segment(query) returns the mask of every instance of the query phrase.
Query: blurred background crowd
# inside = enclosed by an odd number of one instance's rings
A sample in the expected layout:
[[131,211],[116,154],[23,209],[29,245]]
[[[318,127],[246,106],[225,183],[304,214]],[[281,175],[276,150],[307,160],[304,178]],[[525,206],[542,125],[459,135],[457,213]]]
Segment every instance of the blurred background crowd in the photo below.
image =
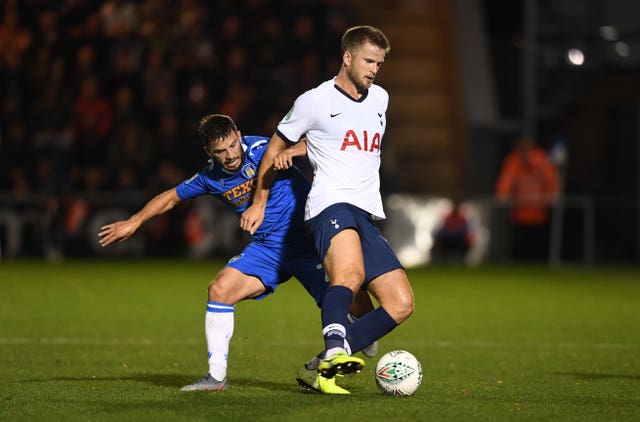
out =
[[35,191],[159,189],[172,186],[199,168],[204,159],[195,131],[200,117],[213,111],[232,115],[244,133],[269,136],[295,96],[335,72],[339,39],[348,21],[348,11],[326,1],[300,2],[258,0],[206,2],[195,0],[90,1],[86,0],[38,1],[34,0],[8,0],[2,2],[0,36],[2,131],[0,189],[19,195]]
[[[13,213],[7,213],[1,231],[5,256],[89,255],[92,242],[88,219],[100,198],[115,197],[134,211],[150,196],[175,185],[207,164],[196,131],[199,118],[215,111],[233,116],[243,134],[270,136],[296,96],[336,73],[340,37],[351,19],[349,7],[330,0],[306,1],[245,0],[241,1],[161,0],[56,0],[4,0],[0,2],[0,97],[1,101],[0,186],[4,204],[22,215],[19,221]],[[200,239],[200,230],[184,229],[179,221],[189,218],[188,206],[152,224],[148,253],[180,253],[190,237]],[[45,213],[34,213],[32,204]]]

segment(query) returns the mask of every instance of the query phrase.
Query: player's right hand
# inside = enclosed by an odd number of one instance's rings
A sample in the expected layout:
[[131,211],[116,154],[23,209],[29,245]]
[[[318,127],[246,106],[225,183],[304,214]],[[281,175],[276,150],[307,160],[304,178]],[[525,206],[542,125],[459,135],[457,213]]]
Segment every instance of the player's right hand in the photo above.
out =
[[101,227],[98,235],[100,239],[99,240],[100,245],[103,247],[107,246],[117,241],[121,241],[125,240],[131,236],[136,230],[135,226],[131,223],[127,221],[120,221],[118,222],[112,223]]

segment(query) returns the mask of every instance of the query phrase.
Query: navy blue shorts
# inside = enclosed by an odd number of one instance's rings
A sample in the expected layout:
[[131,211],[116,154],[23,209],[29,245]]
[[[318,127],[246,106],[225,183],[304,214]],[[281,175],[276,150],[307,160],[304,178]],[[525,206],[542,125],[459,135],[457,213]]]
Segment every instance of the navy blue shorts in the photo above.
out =
[[396,269],[403,268],[395,253],[374,222],[370,214],[355,206],[347,203],[338,203],[328,207],[319,214],[306,222],[306,226],[313,238],[315,246],[322,262],[326,256],[332,237],[341,231],[348,228],[356,230],[359,234],[364,257],[365,271],[364,286],[377,277]]

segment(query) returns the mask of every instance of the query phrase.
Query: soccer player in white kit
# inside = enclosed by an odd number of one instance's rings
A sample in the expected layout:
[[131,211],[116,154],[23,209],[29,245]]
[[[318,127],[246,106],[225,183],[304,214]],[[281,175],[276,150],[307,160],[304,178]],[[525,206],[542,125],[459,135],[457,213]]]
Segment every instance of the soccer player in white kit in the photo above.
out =
[[[385,218],[380,191],[379,169],[382,137],[386,128],[387,92],[373,82],[390,48],[387,38],[379,29],[369,26],[356,26],[347,30],[342,37],[342,62],[338,76],[299,96],[291,109],[279,124],[260,165],[253,204],[241,217],[241,227],[252,234],[261,224],[275,170],[285,169],[291,165],[292,153],[287,153],[287,147],[306,137],[308,158],[314,170],[312,187],[307,199],[305,213],[306,226],[313,236],[316,249],[329,276],[331,285],[324,297],[321,314],[325,349],[316,360],[318,376],[330,379],[337,374],[354,373],[362,369],[364,362],[352,354],[391,331],[411,315],[414,308],[413,293],[403,268],[395,254],[373,222]],[[361,288],[368,289],[378,300],[381,306],[362,317],[348,328],[347,312],[354,295]]]

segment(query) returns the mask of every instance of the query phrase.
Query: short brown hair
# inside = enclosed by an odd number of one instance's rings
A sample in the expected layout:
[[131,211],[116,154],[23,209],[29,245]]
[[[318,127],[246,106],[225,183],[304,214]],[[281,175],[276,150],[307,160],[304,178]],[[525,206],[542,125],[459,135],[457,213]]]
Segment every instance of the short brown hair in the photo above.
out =
[[200,121],[198,128],[198,133],[203,145],[208,146],[213,141],[225,138],[227,136],[232,132],[237,131],[237,126],[231,117],[221,114],[212,114],[204,116]]
[[366,25],[360,25],[362,26],[357,26],[347,29],[343,35],[341,42],[341,48],[343,55],[345,51],[354,52],[354,50],[368,41],[382,49],[384,49],[387,55],[390,51],[391,47],[389,41],[382,31],[372,26]]

